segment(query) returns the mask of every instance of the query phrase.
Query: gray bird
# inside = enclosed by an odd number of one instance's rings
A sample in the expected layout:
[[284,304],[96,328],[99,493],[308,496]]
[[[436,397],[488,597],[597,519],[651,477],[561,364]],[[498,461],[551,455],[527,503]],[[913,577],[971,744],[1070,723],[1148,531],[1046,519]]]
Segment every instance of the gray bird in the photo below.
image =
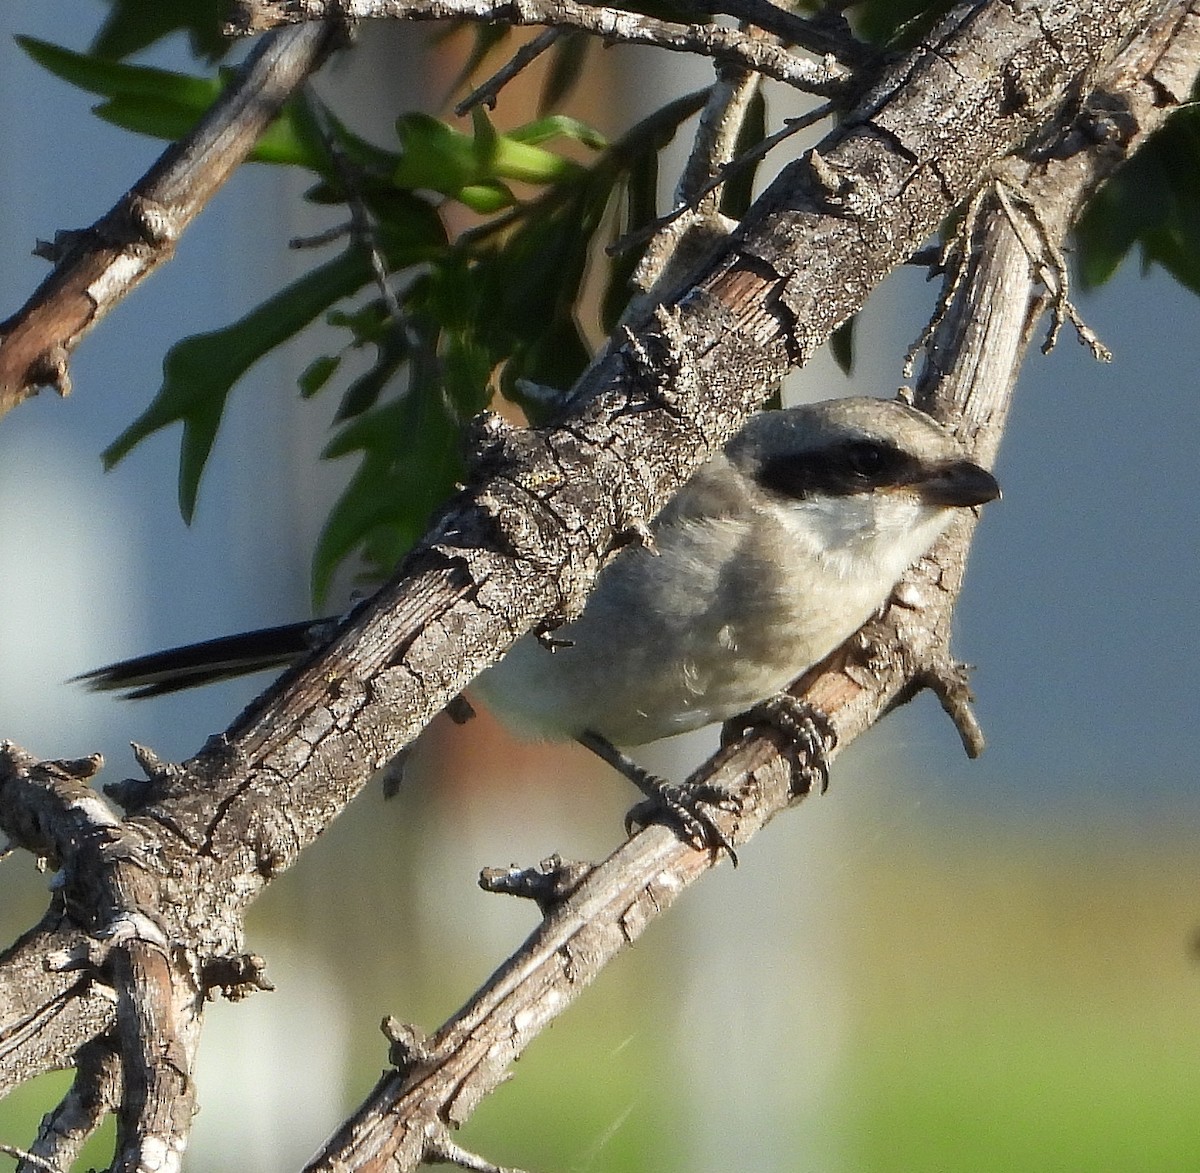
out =
[[902,574],[938,538],[956,509],[979,505],[1000,496],[994,476],[968,459],[957,441],[927,415],[895,401],[848,398],[756,415],[722,451],[700,468],[653,522],[653,546],[627,548],[602,571],[580,618],[553,631],[553,653],[528,635],[474,682],[473,690],[515,731],[538,738],[563,739],[593,732],[618,745],[633,746],[730,718],[779,692],[858,629],[887,599]]

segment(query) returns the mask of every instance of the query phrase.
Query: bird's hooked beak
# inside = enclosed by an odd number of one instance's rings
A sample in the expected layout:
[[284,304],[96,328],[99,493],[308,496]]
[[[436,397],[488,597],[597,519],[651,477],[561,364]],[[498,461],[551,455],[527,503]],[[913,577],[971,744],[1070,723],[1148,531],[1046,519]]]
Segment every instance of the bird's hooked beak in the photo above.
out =
[[981,505],[1001,497],[1001,489],[995,477],[988,471],[979,465],[967,460],[959,460],[939,465],[932,469],[926,477],[921,478],[916,487],[922,501],[926,504],[949,507],[965,507]]

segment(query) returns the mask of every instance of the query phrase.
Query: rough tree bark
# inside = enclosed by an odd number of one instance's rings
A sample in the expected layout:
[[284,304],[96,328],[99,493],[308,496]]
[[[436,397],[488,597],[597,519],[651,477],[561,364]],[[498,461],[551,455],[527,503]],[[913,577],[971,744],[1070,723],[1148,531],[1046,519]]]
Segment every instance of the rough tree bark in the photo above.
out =
[[[569,416],[541,432],[510,432],[491,420],[480,424],[474,479],[380,593],[345,621],[328,646],[271,688],[225,732],[180,767],[143,754],[148,780],[118,787],[119,817],[89,787],[97,761],[44,762],[9,744],[0,755],[0,826],[14,843],[53,861],[61,879],[46,916],[0,958],[0,1092],[52,1067],[79,1066],[72,1112],[85,1100],[96,1117],[119,1101],[118,1169],[177,1167],[192,1111],[190,1075],[207,991],[241,995],[262,981],[259,961],[244,951],[243,918],[249,904],[454,694],[526,629],[576,613],[598,568],[760,401],[778,376],[805,361],[893,267],[916,252],[955,208],[968,211],[917,395],[991,461],[1014,376],[1042,303],[1039,287],[1066,298],[1057,248],[1086,196],[1188,95],[1200,61],[1200,20],[1192,4],[1168,0],[988,3],[957,8],[926,42],[878,75],[848,117],[814,150],[785,168],[731,239],[705,260],[682,292],[613,342],[577,387]],[[531,1038],[716,857],[651,826],[594,868],[562,869],[543,884],[544,924],[474,1000],[429,1041],[397,1027],[391,1073],[310,1168],[410,1169],[423,1159],[467,1160],[448,1137]],[[965,686],[948,650],[948,622],[970,537],[962,526],[914,571],[895,605],[800,686],[831,718],[842,745],[919,687],[932,683],[974,747]],[[761,733],[725,750],[708,767],[739,800],[716,817],[734,845],[795,800],[785,746]],[[257,21],[325,16],[324,4],[246,4]],[[42,1155],[69,1160],[72,1147],[50,1120]],[[27,323],[19,315],[7,324],[3,350]]]

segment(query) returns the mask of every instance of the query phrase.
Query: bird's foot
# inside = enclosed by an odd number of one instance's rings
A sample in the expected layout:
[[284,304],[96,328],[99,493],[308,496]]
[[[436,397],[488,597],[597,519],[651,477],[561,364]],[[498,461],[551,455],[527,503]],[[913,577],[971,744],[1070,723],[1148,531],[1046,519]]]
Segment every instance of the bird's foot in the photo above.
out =
[[627,834],[655,822],[664,822],[672,826],[683,839],[695,846],[725,852],[736,867],[737,857],[732,845],[707,808],[713,795],[707,788],[680,786],[646,770],[601,735],[588,731],[578,737],[579,742],[595,753],[635,785],[647,798],[628,812],[625,822]]
[[781,693],[757,704],[745,713],[725,723],[722,732],[722,744],[726,745],[739,738],[749,729],[757,725],[767,725],[777,729],[789,739],[794,750],[792,787],[795,794],[827,791],[829,780],[829,754],[837,745],[837,735],[828,716],[817,707],[790,694]]
[[716,795],[705,787],[688,787],[680,786],[651,773],[643,772],[643,784],[638,787],[649,796],[629,810],[625,820],[626,832],[631,834],[637,829],[656,822],[663,822],[673,827],[681,837],[694,846],[724,852],[736,868],[739,859],[731,842],[713,818],[708,809]]

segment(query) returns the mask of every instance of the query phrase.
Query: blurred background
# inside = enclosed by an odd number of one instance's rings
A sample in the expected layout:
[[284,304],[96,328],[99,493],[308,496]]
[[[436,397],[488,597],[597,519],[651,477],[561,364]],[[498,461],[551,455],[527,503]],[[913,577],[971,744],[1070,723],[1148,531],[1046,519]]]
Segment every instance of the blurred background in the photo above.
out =
[[[1200,889],[1198,885],[1200,638],[1197,634],[1200,305],[1167,276],[1130,265],[1079,307],[1116,358],[1102,367],[1067,333],[1051,357],[1030,356],[998,469],[1006,497],[984,513],[958,618],[958,655],[971,662],[989,749],[978,763],[965,761],[953,730],[928,696],[893,716],[839,758],[828,794],[793,811],[695,889],[542,1038],[461,1137],[493,1160],[533,1170],[1088,1170],[1182,1170],[1200,1167]],[[353,462],[318,462],[332,405],[297,398],[295,377],[321,349],[312,338],[255,367],[235,393],[189,528],[176,510],[176,436],[156,435],[106,476],[98,455],[158,389],[164,351],[182,335],[229,324],[314,260],[286,251],[287,238],[319,226],[297,199],[301,182],[281,169],[247,166],[183,238],[175,260],[104,322],[75,354],[71,398],[44,393],[0,422],[0,735],[48,757],[105,753],[107,780],[132,774],[131,739],[175,760],[191,755],[265,684],[263,678],[136,704],[87,693],[68,678],[118,657],[309,615],[309,557],[323,518]],[[187,1167],[278,1171],[299,1165],[373,1085],[386,1058],[378,1021],[389,1013],[431,1030],[453,1012],[535,924],[530,908],[476,890],[480,867],[605,854],[619,841],[630,790],[580,749],[514,745],[484,716],[464,728],[436,724],[419,744],[406,787],[388,803],[374,786],[253,909],[248,946],[265,957],[278,991],[211,1007],[198,1075],[201,1106]],[[0,318],[16,310],[46,270],[33,241],[92,222],[143,172],[162,148],[92,118],[87,96],[38,69],[10,40],[23,32],[83,50],[106,13],[102,3],[0,6]],[[443,113],[455,46],[431,46],[429,29],[366,26],[358,50],[326,68],[318,86],[364,133],[389,138],[389,110],[418,105]],[[872,297],[858,324],[856,374],[847,379],[824,354],[788,385],[788,399],[892,393],[937,291],[918,271],[899,273]],[[706,67],[647,51],[610,51],[573,112],[611,135],[663,99],[709,81]],[[45,909],[45,879],[20,852],[0,864],[0,938],[9,941]],[[0,1141],[24,1145],[68,1076],[46,1078],[0,1106]],[[715,740],[699,734],[644,755],[651,767],[682,775]],[[182,45],[167,43],[142,60],[191,71]],[[768,91],[770,125],[795,110],[776,86]],[[501,125],[527,117],[506,93],[495,116]]]

